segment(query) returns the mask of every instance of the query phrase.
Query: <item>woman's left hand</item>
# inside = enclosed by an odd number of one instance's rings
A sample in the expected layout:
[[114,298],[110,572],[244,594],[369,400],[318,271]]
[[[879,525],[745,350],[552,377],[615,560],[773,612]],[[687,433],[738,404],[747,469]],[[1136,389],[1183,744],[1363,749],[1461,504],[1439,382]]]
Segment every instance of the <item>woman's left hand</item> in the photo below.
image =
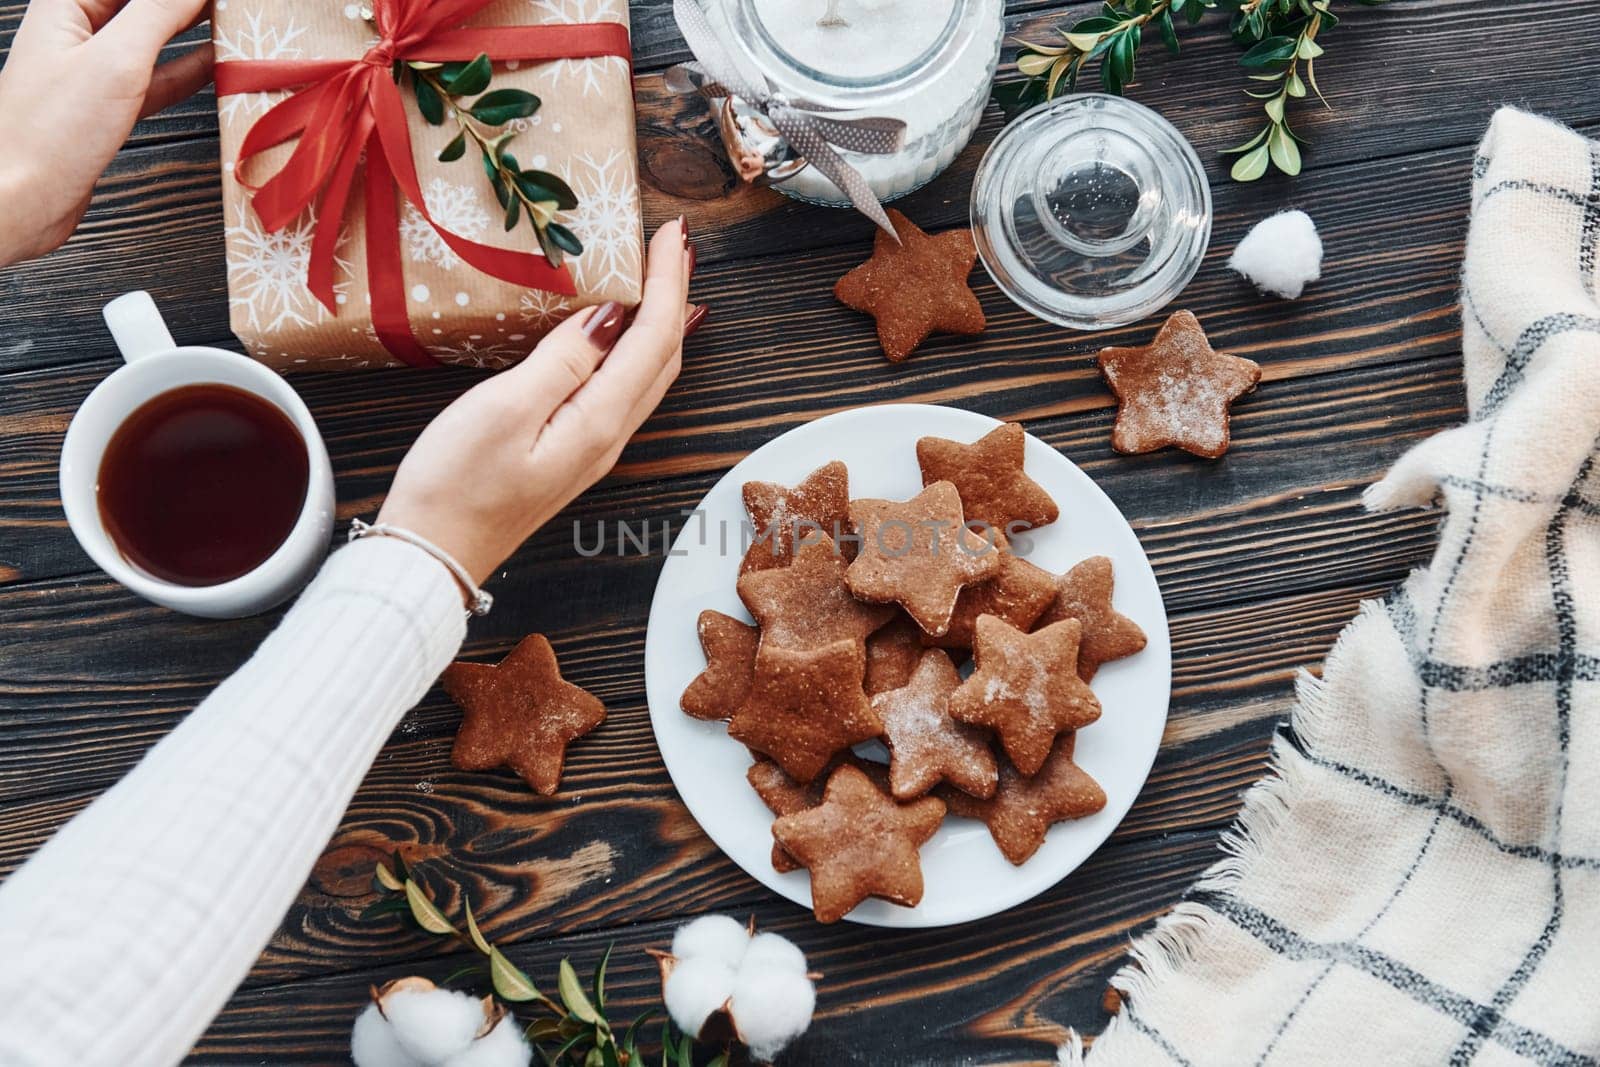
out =
[[197,22],[207,8],[206,0],[31,0],[0,75],[0,143],[6,147],[0,166],[0,192],[5,208],[0,214],[0,266],[47,253],[66,242],[87,208],[93,187],[138,120],[193,94],[211,79],[212,49],[208,42],[158,67],[159,53],[172,38]]
[[613,303],[579,311],[546,336],[522,363],[474,386],[446,408],[426,428],[401,463],[378,520],[418,533],[456,557],[480,583],[540,525],[610,470],[630,437],[653,411],[680,370],[683,336],[706,312],[685,304],[694,257],[681,219],[662,226],[650,241],[643,299],[631,324],[624,328],[623,308]]

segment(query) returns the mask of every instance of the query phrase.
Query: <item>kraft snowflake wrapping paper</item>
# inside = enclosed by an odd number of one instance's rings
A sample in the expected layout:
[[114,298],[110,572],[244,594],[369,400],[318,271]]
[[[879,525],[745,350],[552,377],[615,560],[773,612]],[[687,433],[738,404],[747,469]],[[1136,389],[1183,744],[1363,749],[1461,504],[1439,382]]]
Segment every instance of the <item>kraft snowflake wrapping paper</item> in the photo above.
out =
[[[410,322],[420,344],[440,362],[498,369],[519,361],[545,332],[577,309],[613,299],[632,307],[641,296],[643,250],[631,74],[624,58],[605,57],[537,63],[496,63],[492,88],[522,88],[542,98],[536,114],[507,124],[517,132],[510,148],[525,165],[563,175],[579,197],[579,207],[558,217],[582,240],[584,252],[566,259],[579,291],[575,298],[524,288],[484,275],[459,260],[411,204],[403,206],[399,226]],[[317,370],[404,366],[380,344],[369,317],[362,195],[358,177],[343,219],[337,254],[335,315],[312,296],[305,282],[315,219],[314,207],[278,233],[265,232],[250,204],[250,190],[233,174],[240,144],[253,123],[288,92],[227,95],[218,99],[230,325],[249,355],[280,370]],[[359,58],[377,39],[355,3],[307,4],[294,0],[217,0],[212,26],[218,60]],[[404,92],[418,173],[430,214],[449,230],[480,243],[537,252],[537,241],[527,222],[505,233],[502,213],[474,152],[451,163],[438,163],[437,154],[457,132],[453,121],[433,127],[420,117],[408,86]],[[627,0],[495,0],[466,23],[470,26],[628,22]],[[248,177],[258,184],[280,167],[294,149],[290,142],[249,161]]]

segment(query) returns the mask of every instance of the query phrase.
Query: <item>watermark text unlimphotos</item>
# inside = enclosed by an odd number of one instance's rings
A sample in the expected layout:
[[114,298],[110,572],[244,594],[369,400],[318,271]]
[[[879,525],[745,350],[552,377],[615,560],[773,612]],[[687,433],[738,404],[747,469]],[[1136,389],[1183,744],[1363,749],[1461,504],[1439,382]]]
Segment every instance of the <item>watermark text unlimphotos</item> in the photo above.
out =
[[[709,519],[702,508],[680,512],[681,520],[675,525],[672,519],[602,519],[587,523],[575,519],[572,524],[573,548],[580,557],[646,555],[683,556],[696,549],[710,548],[720,556],[743,555],[759,545],[777,556],[789,542],[798,550],[813,544],[831,544],[837,553],[844,554],[847,546],[859,550],[866,547],[867,536],[838,523],[830,530],[806,518],[790,518],[758,528],[747,518],[736,523]],[[927,550],[934,557],[948,550],[979,557],[994,551],[1003,543],[1014,555],[1027,556],[1031,550],[1027,523],[1011,522],[1001,529],[977,520],[961,524],[975,536],[963,537],[945,536],[957,525],[949,520],[930,519],[914,522],[892,519],[880,523],[869,535],[876,550],[892,559]],[[681,532],[688,535],[682,546],[673,545]]]

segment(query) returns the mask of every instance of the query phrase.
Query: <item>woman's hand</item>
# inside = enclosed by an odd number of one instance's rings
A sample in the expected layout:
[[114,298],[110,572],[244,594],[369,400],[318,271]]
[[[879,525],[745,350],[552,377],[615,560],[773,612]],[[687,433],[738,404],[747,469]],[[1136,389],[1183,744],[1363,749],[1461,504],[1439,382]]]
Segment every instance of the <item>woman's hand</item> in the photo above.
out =
[[576,313],[544,338],[526,360],[464,393],[430,423],[402,461],[378,519],[422,535],[450,553],[481,583],[532,533],[611,469],[626,442],[654,409],[679,372],[685,327],[697,325],[705,310],[685,306],[693,256],[681,218],[660,228],[650,242],[643,298],[633,323],[624,332],[622,308],[613,303]]
[[0,143],[6,147],[0,166],[0,266],[46,253],[63,244],[79,222],[97,181],[138,120],[191,95],[211,79],[212,51],[208,43],[157,67],[162,47],[201,18],[207,0],[31,0],[0,74]]

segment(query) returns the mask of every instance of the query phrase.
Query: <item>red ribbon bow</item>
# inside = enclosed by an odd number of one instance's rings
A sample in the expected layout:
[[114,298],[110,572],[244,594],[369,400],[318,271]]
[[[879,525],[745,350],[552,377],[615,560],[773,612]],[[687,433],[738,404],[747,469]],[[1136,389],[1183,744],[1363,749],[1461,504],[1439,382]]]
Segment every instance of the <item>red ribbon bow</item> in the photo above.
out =
[[483,273],[528,288],[572,296],[576,289],[566,267],[554,268],[540,255],[479,244],[446,230],[430,215],[418,181],[403,99],[391,72],[394,61],[464,62],[481,53],[493,60],[543,61],[611,56],[632,59],[627,29],[617,22],[463,28],[458,25],[485,6],[488,0],[372,0],[379,41],[363,56],[353,60],[242,60],[217,63],[215,74],[217,95],[298,89],[253,124],[240,147],[236,174],[248,158],[297,137],[299,141],[284,167],[254,191],[253,207],[268,233],[282,229],[313,204],[319,205],[306,276],[309,290],[330,312],[334,312],[334,266],[340,226],[363,149],[367,261],[372,320],[379,340],[397,357],[416,366],[437,365],[411,333],[399,244],[397,188],[462,260]]

